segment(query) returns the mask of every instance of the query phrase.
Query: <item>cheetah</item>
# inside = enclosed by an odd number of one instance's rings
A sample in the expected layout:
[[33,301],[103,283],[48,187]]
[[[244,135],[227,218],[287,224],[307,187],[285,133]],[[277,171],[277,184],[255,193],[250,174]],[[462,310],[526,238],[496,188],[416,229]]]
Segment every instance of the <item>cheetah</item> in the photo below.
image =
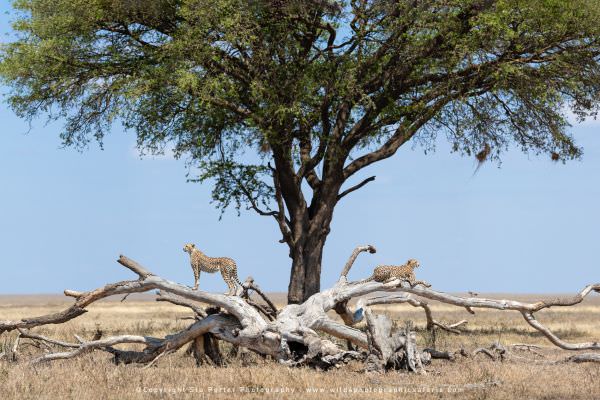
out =
[[364,283],[372,281],[381,282],[387,282],[397,279],[409,282],[410,286],[414,287],[419,284],[428,287],[432,286],[424,281],[416,280],[414,270],[416,268],[420,265],[418,261],[414,259],[409,259],[406,264],[400,265],[401,266],[387,265],[377,266],[374,270],[372,276],[358,283]]
[[228,287],[227,295],[235,295],[237,287],[236,283],[242,286],[242,284],[238,278],[237,273],[237,267],[235,262],[233,259],[225,257],[219,257],[215,258],[206,256],[203,252],[196,248],[195,244],[189,243],[183,247],[183,251],[190,254],[190,261],[194,274],[194,290],[198,290],[200,273],[202,271],[210,273],[214,273],[220,271],[223,278]]

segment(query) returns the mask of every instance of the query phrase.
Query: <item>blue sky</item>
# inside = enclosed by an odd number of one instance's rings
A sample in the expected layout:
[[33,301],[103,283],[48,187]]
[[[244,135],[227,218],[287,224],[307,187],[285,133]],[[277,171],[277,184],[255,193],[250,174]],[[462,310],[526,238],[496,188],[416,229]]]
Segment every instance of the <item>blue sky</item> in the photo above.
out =
[[[486,164],[474,176],[475,160],[451,154],[443,141],[435,154],[424,155],[420,149],[402,148],[394,158],[380,163],[363,174],[377,176],[377,180],[344,199],[337,209],[326,246],[323,265],[322,287],[332,285],[355,245],[374,244],[378,254],[360,256],[350,276],[356,279],[368,276],[375,265],[401,263],[410,257],[421,260],[420,278],[431,282],[434,288],[447,291],[518,292],[575,292],[588,283],[600,281],[600,122],[589,121],[571,128],[579,144],[584,147],[584,159],[563,164],[552,163],[547,157],[529,157],[517,151],[506,154],[502,165]],[[219,222],[219,212],[210,203],[210,186],[186,182],[184,162],[165,157],[140,159],[135,149],[135,135],[116,127],[105,142],[104,151],[93,145],[84,153],[60,147],[60,124],[45,125],[41,120],[31,127],[0,103],[0,293],[54,293],[66,289],[89,289],[132,276],[115,262],[120,253],[130,256],[165,278],[192,285],[194,279],[182,244],[193,241],[209,255],[234,257],[242,279],[251,274],[263,288],[273,292],[287,290],[290,263],[286,246],[277,242],[280,236],[273,220],[246,212],[240,218],[231,210]],[[220,276],[204,274],[200,286],[207,290],[226,291]],[[8,32],[7,4],[0,5],[0,33]]]

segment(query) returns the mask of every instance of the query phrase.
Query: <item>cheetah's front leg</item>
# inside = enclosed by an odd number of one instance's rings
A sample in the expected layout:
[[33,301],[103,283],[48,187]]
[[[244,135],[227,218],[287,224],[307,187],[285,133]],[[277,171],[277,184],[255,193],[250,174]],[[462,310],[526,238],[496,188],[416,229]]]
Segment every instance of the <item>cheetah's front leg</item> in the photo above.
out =
[[200,273],[201,272],[199,268],[194,268],[194,283],[193,290],[198,290],[199,285],[199,281]]

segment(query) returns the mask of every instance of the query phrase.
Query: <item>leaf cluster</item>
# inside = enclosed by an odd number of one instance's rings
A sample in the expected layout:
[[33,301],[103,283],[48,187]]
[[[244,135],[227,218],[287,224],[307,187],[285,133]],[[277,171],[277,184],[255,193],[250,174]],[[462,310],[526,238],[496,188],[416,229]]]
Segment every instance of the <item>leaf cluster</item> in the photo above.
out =
[[310,187],[314,205],[328,196],[325,186],[337,189],[356,172],[395,153],[398,148],[411,140],[429,150],[441,132],[458,153],[496,159],[515,143],[525,152],[546,153],[556,160],[569,160],[582,155],[569,133],[566,113],[569,109],[582,119],[597,113],[600,95],[600,4],[595,0],[360,0],[340,1],[318,0],[15,0],[13,28],[18,38],[0,49],[0,78],[12,88],[8,102],[21,117],[32,118],[42,115],[66,121],[62,137],[65,145],[85,148],[93,138],[100,142],[116,120],[135,132],[140,152],[159,153],[169,146],[200,170],[199,180],[215,180],[213,198],[221,207],[246,205],[268,216],[277,202],[285,201],[290,213],[304,201],[304,187]]

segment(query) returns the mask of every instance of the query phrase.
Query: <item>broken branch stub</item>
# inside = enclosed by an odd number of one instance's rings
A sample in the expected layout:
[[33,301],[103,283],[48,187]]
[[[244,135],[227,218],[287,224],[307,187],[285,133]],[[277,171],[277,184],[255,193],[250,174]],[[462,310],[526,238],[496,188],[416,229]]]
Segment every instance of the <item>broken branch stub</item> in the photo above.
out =
[[386,316],[373,314],[371,310],[367,308],[365,314],[367,325],[367,336],[369,351],[366,361],[366,371],[384,372],[390,370],[405,370],[410,372],[425,373],[423,364],[429,362],[430,358],[426,353],[419,353],[416,343],[416,337],[412,327],[412,323],[407,322],[404,330],[398,329],[394,330],[392,321]]

